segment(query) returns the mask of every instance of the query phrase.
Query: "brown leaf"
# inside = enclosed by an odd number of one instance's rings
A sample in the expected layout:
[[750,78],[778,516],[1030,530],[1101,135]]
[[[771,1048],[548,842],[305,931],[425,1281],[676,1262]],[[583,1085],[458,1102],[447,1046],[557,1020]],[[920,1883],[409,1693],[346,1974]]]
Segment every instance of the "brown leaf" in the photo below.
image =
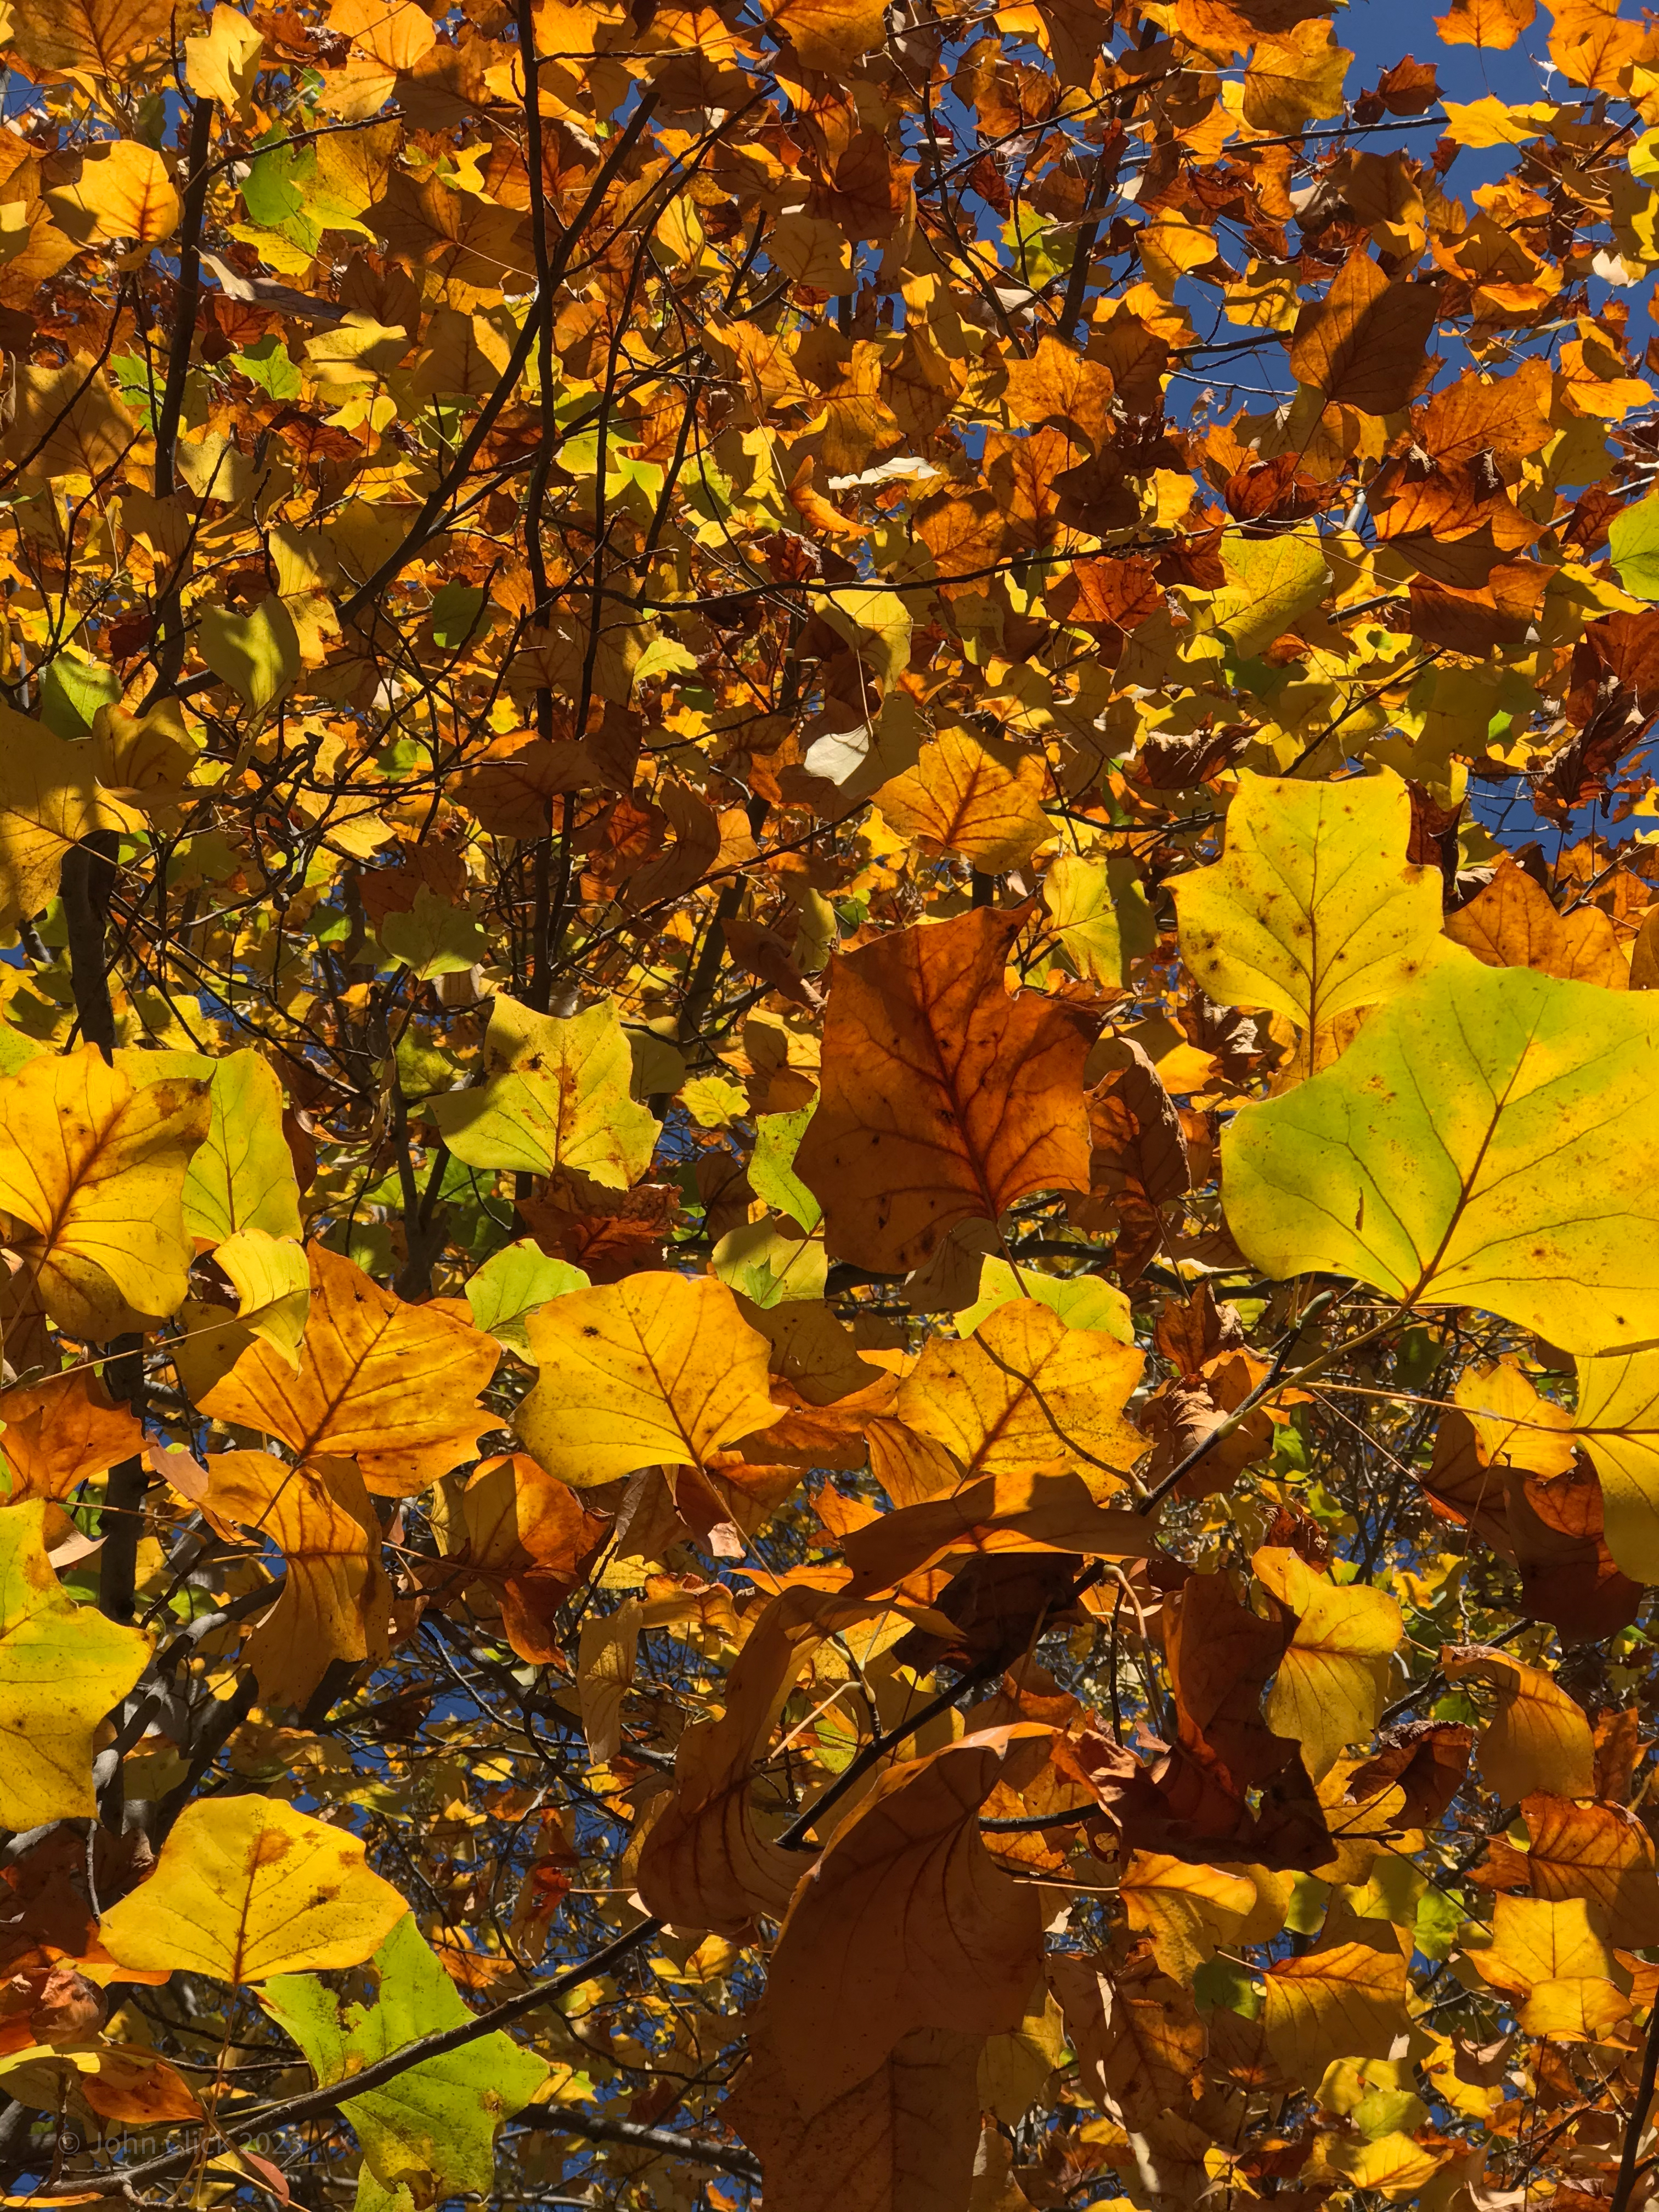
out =
[[1024,2016],[1042,1954],[1042,1917],[1035,1894],[1000,1873],[980,1840],[974,1816],[997,1780],[1022,1771],[1047,1752],[1050,1731],[1024,1723],[973,1735],[889,1771],[840,1827],[796,1895],[774,1952],[765,2011],[781,2075],[805,2118],[813,2119],[854,2088],[910,2029],[946,2027],[972,2037],[1014,2031]]
[[1292,340],[1290,365],[1298,381],[1319,392],[1328,405],[1348,405],[1373,415],[1388,415],[1405,406],[1431,373],[1425,351],[1438,313],[1439,296],[1435,286],[1391,282],[1376,262],[1363,251],[1352,254],[1333,281],[1322,303],[1302,309]]
[[1206,2047],[1205,2027],[1187,1988],[1164,1974],[1127,1976],[1105,1958],[1056,1954],[1048,1962],[1049,1982],[1060,2004],[1082,2075],[1095,2095],[1133,2120],[1163,2109],[1186,2110],[1199,2092]]
[[1130,1037],[1115,1037],[1097,1048],[1095,1058],[1104,1062],[1106,1070],[1087,1097],[1091,1146],[1087,1202],[1072,1206],[1073,1218],[1092,1231],[1116,1225],[1115,1268],[1121,1280],[1133,1283],[1164,1240],[1162,1206],[1191,1186],[1188,1150],[1179,1114],[1146,1051]]
[[1026,917],[984,908],[935,926],[898,931],[832,963],[820,1103],[798,1152],[794,1170],[823,1205],[830,1250],[862,1267],[896,1274],[921,1264],[956,1221],[999,1218],[1015,1200],[1038,1190],[1084,1188],[1089,1172],[1081,1074],[1092,1024],[1079,1010],[1030,994],[1010,997],[1003,977],[1009,951]]
[[725,1711],[718,1720],[700,1722],[686,1730],[677,1747],[674,1792],[650,1829],[639,1864],[639,1889],[649,1911],[671,1923],[734,1934],[757,1914],[780,1919],[811,1862],[764,1838],[756,1826],[750,1807],[754,1764],[763,1749],[774,1716],[813,1649],[874,1608],[840,1594],[793,1588],[769,1600],[732,1666],[726,1682]]
[[1463,1784],[1474,1741],[1474,1731],[1461,1724],[1428,1721],[1407,1724],[1384,1739],[1382,1750],[1348,1777],[1347,1795],[1359,1804],[1397,1786],[1405,1793],[1401,1818],[1409,1826],[1435,1829]]
[[803,2103],[763,2021],[750,2029],[750,2057],[725,2101],[723,2114],[762,2159],[770,2212],[960,2212],[969,2199],[981,2124],[976,2068],[984,2038],[951,2028],[924,2026],[901,2033],[871,2070],[820,2102]]

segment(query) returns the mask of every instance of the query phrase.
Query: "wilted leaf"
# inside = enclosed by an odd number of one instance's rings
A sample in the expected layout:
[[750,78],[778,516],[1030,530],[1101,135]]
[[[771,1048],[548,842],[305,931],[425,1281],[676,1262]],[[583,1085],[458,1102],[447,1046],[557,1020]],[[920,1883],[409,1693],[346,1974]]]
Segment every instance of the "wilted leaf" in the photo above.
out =
[[903,2033],[866,2075],[813,2109],[793,2091],[770,2038],[751,2033],[749,2060],[726,2102],[726,2117],[762,2159],[774,2212],[961,2212],[971,2182],[981,2118],[976,2069],[982,2040],[970,2033],[922,2027]]
[[866,2078],[870,2064],[913,2029],[933,2027],[978,2036],[1013,2030],[1021,2020],[1041,1955],[1041,1917],[1034,1893],[997,1870],[979,1838],[974,1815],[999,1777],[1047,1741],[1048,1730],[1025,1726],[990,1730],[890,1771],[841,1826],[790,1907],[771,1964],[766,2017],[781,2075],[805,2117],[821,2113]]
[[143,1428],[126,1407],[116,1405],[100,1382],[87,1374],[70,1371],[33,1385],[0,1391],[0,1452],[10,1476],[9,1502],[15,1504],[26,1498],[61,1500],[70,1497],[78,1486],[144,1449]]
[[1434,285],[1392,281],[1363,249],[1352,254],[1334,280],[1322,305],[1299,315],[1291,349],[1291,368],[1299,382],[1314,389],[1328,405],[1348,405],[1371,415],[1386,416],[1406,405],[1428,376],[1425,349],[1438,313],[1439,298]]

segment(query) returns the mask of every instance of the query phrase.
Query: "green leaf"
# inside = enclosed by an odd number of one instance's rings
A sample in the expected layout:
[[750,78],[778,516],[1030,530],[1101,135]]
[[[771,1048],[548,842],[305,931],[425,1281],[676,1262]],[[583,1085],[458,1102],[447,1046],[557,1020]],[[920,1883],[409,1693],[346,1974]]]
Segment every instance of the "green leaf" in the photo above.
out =
[[1043,1275],[1032,1269],[1018,1270],[1000,1258],[988,1257],[981,1266],[979,1296],[972,1305],[958,1311],[954,1317],[959,1335],[973,1334],[990,1313],[1003,1304],[1029,1297],[1053,1310],[1068,1328],[1103,1332],[1126,1345],[1134,1342],[1131,1306],[1123,1291],[1102,1276],[1086,1275],[1066,1278]]
[[1064,854],[1051,864],[1042,893],[1065,962],[1074,976],[1112,988],[1128,988],[1130,961],[1148,956],[1156,949],[1158,930],[1134,863],[1121,855],[1098,860]]
[[789,1301],[823,1299],[827,1282],[827,1257],[822,1239],[811,1239],[792,1222],[770,1218],[738,1226],[717,1243],[710,1264],[714,1275],[764,1310]]
[[301,665],[298,635],[291,616],[280,598],[270,594],[247,617],[240,617],[224,607],[209,606],[201,611],[198,637],[198,647],[211,672],[236,692],[251,712],[258,714],[289,689],[299,675]]
[[308,252],[314,252],[324,227],[312,211],[310,186],[318,165],[315,146],[275,147],[257,154],[241,182],[241,195],[253,224],[273,231]]
[[41,721],[58,737],[70,740],[83,738],[88,732],[99,708],[120,700],[122,688],[119,679],[109,667],[61,651],[42,671],[40,682],[40,711]]
[[427,1101],[422,1110],[436,1123],[454,1156],[471,1166],[549,1174],[559,1167],[578,1169],[608,1188],[626,1188],[647,1172],[659,1127],[652,1115],[629,1097],[633,1059],[613,1001],[607,999],[569,1019],[541,1014],[503,994],[494,1000],[485,1044],[486,1083]]
[[182,1076],[209,1081],[211,1116],[207,1137],[191,1158],[183,1190],[185,1226],[190,1234],[215,1244],[252,1228],[279,1239],[297,1239],[303,1234],[297,1178],[283,1125],[284,1102],[282,1086],[273,1070],[257,1051],[246,1048],[216,1059],[203,1054],[133,1049],[118,1052],[118,1063],[136,1085]]
[[1304,612],[1317,604],[1333,581],[1316,531],[1296,531],[1258,539],[1229,531],[1222,538],[1221,556],[1228,582],[1207,601],[1214,629],[1230,640],[1237,658],[1252,659],[1283,634]]
[[230,356],[230,365],[274,398],[285,401],[297,398],[302,390],[302,379],[282,338],[269,334],[240,352]]
[[799,1224],[808,1234],[817,1228],[823,1218],[822,1208],[814,1194],[793,1171],[793,1161],[816,1108],[816,1101],[791,1112],[756,1115],[757,1140],[748,1170],[748,1181],[758,1198]]
[[1623,509],[1613,520],[1608,532],[1609,555],[1621,586],[1633,595],[1645,600],[1659,600],[1659,495]]
[[386,951],[422,980],[468,970],[488,957],[488,939],[481,924],[472,915],[448,904],[425,884],[420,885],[412,908],[387,913],[379,928],[378,936]]
[[475,1325],[532,1365],[537,1364],[524,1324],[527,1317],[556,1297],[590,1286],[590,1279],[580,1267],[544,1254],[532,1239],[524,1238],[501,1249],[471,1277],[465,1291]]
[[[357,2136],[364,2154],[358,2205],[373,2207],[404,2189],[416,2204],[430,2205],[458,2194],[490,2192],[494,2181],[495,2126],[528,2104],[548,2078],[548,2064],[499,2031],[459,2050],[413,2066],[382,2087],[343,2101],[342,2109]],[[260,1993],[265,2008],[306,2054],[321,2087],[335,2084],[423,2036],[459,2025],[472,2016],[411,1917],[404,1916],[382,1943],[370,1964],[380,1984],[374,2005],[346,2005],[314,1976],[277,1976]]]
[[1289,1094],[1243,1109],[1222,1139],[1223,1204],[1234,1238],[1264,1277],[1280,1281],[1310,1271],[1358,1279],[1406,1305],[1472,1306],[1501,1315],[1573,1352],[1601,1352],[1659,1337],[1659,1012],[1643,994],[1620,994],[1522,969],[1462,963],[1437,969],[1372,1014],[1336,1065]]
[[493,617],[487,610],[486,594],[483,588],[451,580],[442,585],[434,594],[429,617],[434,642],[445,650],[454,650],[482,641],[492,627]]

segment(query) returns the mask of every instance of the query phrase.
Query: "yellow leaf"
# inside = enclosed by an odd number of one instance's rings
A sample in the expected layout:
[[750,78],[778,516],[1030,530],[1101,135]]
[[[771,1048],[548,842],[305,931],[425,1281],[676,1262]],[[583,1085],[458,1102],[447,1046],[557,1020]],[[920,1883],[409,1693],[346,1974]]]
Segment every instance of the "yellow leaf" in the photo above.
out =
[[44,1499],[32,1498],[0,1510],[0,1824],[19,1832],[55,1820],[96,1818],[92,1775],[94,1736],[105,1717],[131,1690],[149,1660],[151,1640],[139,1631],[109,1621],[94,1607],[76,1606],[64,1592],[46,1557],[43,1532],[48,1505]]
[[1062,854],[1048,868],[1042,895],[1063,958],[1074,975],[1110,988],[1128,988],[1132,961],[1149,957],[1157,947],[1158,928],[1135,864],[1121,855],[1097,860]]
[[369,1959],[408,1907],[395,1890],[367,1866],[363,1844],[343,1828],[325,1824],[278,1800],[246,1795],[208,1798],[188,1806],[170,1833],[152,1875],[105,1913],[100,1932],[106,1948],[121,1965],[145,1970],[198,1972],[235,1986],[284,1972],[318,1972],[355,1966]]
[[16,373],[15,414],[4,437],[7,454],[33,476],[97,481],[112,473],[137,441],[140,429],[116,395],[106,372],[86,356],[80,354],[58,368],[23,366]]
[[1333,580],[1316,532],[1292,529],[1269,538],[1249,538],[1231,531],[1223,536],[1221,555],[1228,580],[1222,589],[1206,596],[1212,627],[1230,641],[1236,654],[1243,659],[1257,656],[1321,599]]
[[549,1175],[557,1169],[576,1170],[608,1188],[624,1188],[639,1181],[650,1166],[659,1124],[631,1098],[632,1054],[614,1001],[607,999],[568,1018],[542,1015],[501,993],[493,1002],[484,1050],[483,1086],[428,1099],[424,1108],[456,1158],[471,1166]]
[[1333,784],[1268,778],[1242,769],[1227,817],[1225,853],[1214,865],[1173,879],[1182,956],[1209,996],[1224,1004],[1268,1009],[1316,1033],[1341,1014],[1395,995],[1433,964],[1464,958],[1441,934],[1442,880],[1438,871],[1407,862],[1411,800],[1401,778],[1384,769]]
[[1605,1512],[1604,1537],[1616,1565],[1632,1578],[1648,1583],[1659,1582],[1659,1352],[1577,1359],[1577,1407],[1571,1433],[1588,1452],[1600,1478]]
[[1232,1235],[1264,1276],[1279,1281],[1310,1270],[1355,1276],[1404,1304],[1470,1305],[1502,1315],[1574,1352],[1597,1352],[1659,1334],[1659,1054],[1644,994],[1622,994],[1471,961],[1439,968],[1374,1012],[1336,1064],[1284,1097],[1243,1108],[1222,1139],[1224,1205]]
[[1282,135],[1294,132],[1309,119],[1341,112],[1345,77],[1354,55],[1332,40],[1328,21],[1320,16],[1300,22],[1282,33],[1257,42],[1242,84],[1242,112],[1251,129],[1265,134]]
[[100,155],[86,158],[76,182],[46,194],[55,221],[80,246],[128,240],[146,249],[161,244],[178,227],[181,205],[165,163],[155,149],[134,140],[118,140]]
[[1420,2199],[1426,2185],[1446,2161],[1446,2154],[1427,2148],[1406,2133],[1395,2130],[1376,2137],[1320,2137],[1316,2151],[1327,2167],[1345,2178],[1355,2189],[1373,2190],[1392,2201]]
[[0,1085],[0,1206],[24,1231],[14,1239],[34,1294],[51,1319],[74,1334],[98,1341],[173,1314],[185,1299],[192,1248],[183,1218],[182,1194],[190,1160],[210,1124],[208,1086],[185,1078],[135,1087],[124,1072],[106,1066],[96,1048],[87,1046],[64,1058],[40,1056]]
[[666,1272],[635,1274],[618,1283],[572,1292],[530,1316],[525,1328],[539,1368],[538,1381],[518,1408],[514,1425],[531,1453],[548,1472],[579,1488],[606,1482],[648,1466],[698,1466],[718,1448],[769,1426],[782,1410],[767,1397],[769,1342],[743,1319],[734,1294],[723,1284],[708,1278],[693,1280]]
[[57,892],[64,854],[86,834],[98,828],[119,826],[127,818],[96,790],[93,746],[58,738],[42,726],[0,704],[0,912],[9,922],[38,913]]
[[1575,1799],[1595,1795],[1594,1747],[1589,1725],[1581,1708],[1547,1674],[1496,1650],[1470,1646],[1446,1648],[1440,1662],[1448,1682],[1474,1679],[1490,1684],[1498,1694],[1496,1715],[1481,1735],[1478,1755],[1481,1772],[1504,1804],[1513,1804],[1538,1791]]
[[1315,2087],[1332,2063],[1343,2058],[1387,2057],[1408,2031],[1407,1965],[1392,1926],[1348,1917],[1330,1923],[1314,1950],[1276,1962],[1266,1974],[1265,2033],[1276,2063],[1295,2081]]
[[296,1373],[282,1350],[232,1323],[227,1337],[186,1339],[174,1354],[182,1382],[200,1411],[280,1437],[302,1462],[321,1456],[356,1458],[370,1492],[386,1496],[412,1495],[474,1455],[477,1438],[497,1418],[476,1402],[500,1356],[495,1341],[436,1307],[407,1304],[369,1279],[352,1261],[315,1244],[309,1247],[311,1308]]
[[952,1453],[969,1475],[1024,1473],[1060,1461],[1079,1467],[1094,1491],[1124,1486],[1116,1478],[1146,1451],[1147,1440],[1124,1419],[1124,1407],[1139,1382],[1144,1362],[1140,1351],[1102,1331],[1069,1328],[1052,1307],[1019,1297],[988,1314],[970,1336],[957,1342],[935,1336],[925,1346],[915,1372],[901,1385],[896,1411],[906,1425]]
[[1132,1854],[1121,1878],[1121,1895],[1131,1929],[1147,1936],[1161,1969],[1176,1980],[1188,1984],[1199,1966],[1214,1955],[1218,1947],[1233,1945],[1256,1902],[1256,1888],[1248,1875],[1139,1850]]
[[487,397],[500,381],[511,350],[507,342],[485,316],[464,315],[453,309],[439,309],[427,327],[424,345],[414,365],[411,379],[413,389],[421,395],[454,394],[481,398]]
[[245,112],[257,78],[258,60],[263,50],[263,36],[250,21],[223,0],[219,0],[210,16],[208,33],[185,40],[186,71],[191,91],[198,97],[216,100],[231,112]]
[[1443,102],[1448,119],[1448,136],[1458,145],[1471,150],[1486,150],[1501,145],[1521,145],[1542,134],[1559,117],[1560,110],[1552,103],[1512,104],[1492,94],[1472,102],[1462,103],[1448,100]]
[[380,1558],[382,1533],[356,1466],[343,1459],[321,1459],[292,1468],[264,1451],[244,1450],[214,1455],[207,1461],[211,1483],[202,1509],[273,1541],[287,1562],[275,1606],[252,1632],[241,1654],[258,1680],[263,1702],[302,1706],[333,1660],[380,1662],[387,1656],[392,1592]]
[[768,27],[776,39],[790,40],[802,64],[808,69],[836,71],[863,55],[883,39],[885,21],[880,0],[781,0],[781,4],[766,11]]
[[1335,1585],[1287,1548],[1263,1547],[1253,1558],[1257,1579],[1297,1616],[1296,1626],[1263,1708],[1268,1725],[1278,1735],[1293,1737],[1301,1744],[1304,1765],[1316,1782],[1328,1771],[1348,1744],[1370,1741],[1387,1699],[1391,1656],[1401,1642],[1403,1626],[1398,1603],[1386,1593],[1358,1585]]
[[1494,1902],[1492,1944],[1466,1954],[1480,1976],[1492,1985],[1524,2001],[1516,2010],[1519,2025],[1528,2033],[1568,2041],[1596,2041],[1630,2012],[1631,1998],[1613,1980],[1622,1972],[1605,1940],[1590,1923],[1589,1906],[1582,1898],[1550,1901],[1501,1895]]
[[257,1337],[275,1349],[297,1374],[300,1350],[310,1309],[310,1271],[305,1250],[297,1242],[277,1238],[260,1228],[238,1231],[216,1246],[214,1260],[238,1291],[237,1319]]
[[589,1614],[580,1628],[577,1660],[576,1684],[584,1735],[592,1763],[607,1765],[622,1747],[622,1705],[635,1677],[639,1633],[645,1617],[641,1603],[628,1599],[606,1615]]
[[893,684],[908,665],[914,623],[909,604],[902,595],[884,588],[860,586],[812,595],[812,611],[859,653],[860,657],[872,668],[884,684]]
[[938,739],[924,745],[915,766],[881,786],[872,797],[884,820],[901,834],[915,841],[925,853],[957,854],[988,873],[1004,873],[1020,866],[1052,831],[1042,803],[1048,781],[1046,763],[1039,754],[1018,751],[1000,741],[982,741],[963,729],[947,728]]
[[1464,1370],[1452,1391],[1453,1401],[1470,1416],[1477,1455],[1484,1465],[1502,1462],[1547,1480],[1565,1474],[1573,1463],[1573,1417],[1565,1408],[1541,1397],[1510,1356],[1492,1364],[1478,1364]]

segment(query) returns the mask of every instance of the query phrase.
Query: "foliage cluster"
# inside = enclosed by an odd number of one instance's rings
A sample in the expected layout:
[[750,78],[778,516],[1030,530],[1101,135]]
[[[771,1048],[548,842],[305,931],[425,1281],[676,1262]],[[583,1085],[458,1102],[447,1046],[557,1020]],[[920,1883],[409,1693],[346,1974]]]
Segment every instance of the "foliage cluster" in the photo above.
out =
[[[31,2202],[578,2204],[808,2212],[1060,2212],[1093,2203],[1623,2212],[1654,2190],[1659,2017],[1659,1665],[1643,1608],[1659,1577],[1659,879],[1644,744],[1659,708],[1659,425],[1639,301],[1659,258],[1659,29],[1602,0],[1452,0],[1440,56],[1540,59],[1538,98],[1453,100],[1411,56],[1363,82],[1326,0],[334,0],[197,11],[167,0],[1,0],[0,336],[8,360],[0,466],[0,2178]],[[1532,842],[1482,827],[1480,794],[1531,808]]]

